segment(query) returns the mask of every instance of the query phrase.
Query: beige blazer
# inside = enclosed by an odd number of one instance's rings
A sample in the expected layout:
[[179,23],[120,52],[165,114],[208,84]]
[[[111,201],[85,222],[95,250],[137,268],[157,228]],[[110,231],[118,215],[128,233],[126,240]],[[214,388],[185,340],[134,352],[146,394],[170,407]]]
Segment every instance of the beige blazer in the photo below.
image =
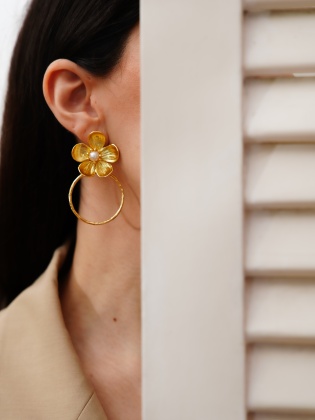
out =
[[58,293],[58,271],[66,253],[66,247],[61,247],[56,251],[50,264],[47,269],[35,283],[18,296],[10,306],[0,312],[0,419],[7,420],[106,420],[107,418],[90,384],[84,375],[63,320]]

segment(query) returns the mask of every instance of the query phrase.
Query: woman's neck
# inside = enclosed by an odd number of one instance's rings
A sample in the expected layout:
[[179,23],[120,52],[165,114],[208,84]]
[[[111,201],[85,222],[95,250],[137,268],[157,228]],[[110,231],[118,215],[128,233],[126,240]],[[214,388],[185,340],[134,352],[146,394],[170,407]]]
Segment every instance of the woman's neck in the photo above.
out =
[[111,225],[99,226],[90,226],[79,222],[77,230],[77,237],[72,266],[66,284],[66,295],[70,302],[65,302],[67,307],[72,301],[72,311],[80,310],[84,304],[88,305],[90,313],[85,315],[98,319],[106,324],[114,322],[116,327],[126,325],[130,334],[139,332],[141,311],[140,310],[141,301],[140,296],[140,232],[128,226],[121,226],[127,224],[122,220],[116,219]]
[[[105,225],[99,226],[94,226],[78,221],[77,236],[72,265],[66,283],[63,302],[67,306],[74,306],[71,311],[79,311],[84,304],[88,305],[91,317],[96,317],[106,323],[115,321],[116,327],[120,324],[128,324],[128,331],[138,332],[140,327],[140,233],[139,220],[140,214],[139,201],[127,184],[125,204],[122,211],[116,219]],[[89,179],[83,179],[81,189],[80,213],[93,220],[101,220],[114,213],[120,200],[119,191],[114,181],[109,178],[99,179],[95,178]]]
[[[119,400],[119,394],[123,391],[125,396],[130,392],[130,401],[138,400],[138,409],[140,404],[141,328],[140,248],[140,230],[135,221],[139,212],[139,204],[131,192],[126,191],[126,199],[122,214],[109,224],[101,226],[92,226],[79,221],[77,229],[77,237],[71,269],[61,292],[61,304],[66,325],[85,372],[89,376],[106,411]],[[81,190],[80,213],[87,214],[94,206],[96,210],[92,216],[97,220],[109,210],[109,203],[115,202],[115,197],[110,201],[115,194],[111,191],[102,189],[98,192],[99,184],[96,180],[93,188],[93,180],[87,180],[89,184],[89,201],[83,184]],[[136,411],[134,406],[130,411]],[[113,407],[113,413],[117,410]]]

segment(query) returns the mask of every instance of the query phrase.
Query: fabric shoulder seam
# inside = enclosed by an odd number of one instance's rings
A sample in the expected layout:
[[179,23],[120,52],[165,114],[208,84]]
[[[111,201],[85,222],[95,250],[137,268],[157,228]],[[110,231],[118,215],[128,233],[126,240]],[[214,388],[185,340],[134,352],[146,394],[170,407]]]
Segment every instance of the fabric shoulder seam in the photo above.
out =
[[89,397],[87,401],[84,405],[77,419],[78,420],[79,420],[84,411],[94,395],[94,390],[91,395]]

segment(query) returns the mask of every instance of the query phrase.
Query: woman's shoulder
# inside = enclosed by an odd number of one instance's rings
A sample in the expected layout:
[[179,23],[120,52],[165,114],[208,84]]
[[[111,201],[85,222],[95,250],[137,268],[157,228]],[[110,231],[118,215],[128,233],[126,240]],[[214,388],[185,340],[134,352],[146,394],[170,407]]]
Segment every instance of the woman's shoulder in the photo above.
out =
[[42,323],[47,322],[45,314],[49,309],[55,320],[58,313],[58,307],[60,307],[58,292],[58,271],[64,259],[67,248],[64,246],[59,248],[55,251],[51,261],[44,273],[30,286],[21,293],[4,309],[0,310],[0,355],[8,339],[15,341],[31,336],[32,332],[41,327]]
[[63,320],[58,291],[58,271],[66,253],[66,248],[62,247],[56,251],[47,269],[34,284],[24,291],[6,308],[0,311],[0,406],[1,416],[7,420],[20,418],[27,419],[41,418],[50,419],[60,418],[65,419],[71,418],[90,419],[106,419],[100,407],[92,388],[84,376]]

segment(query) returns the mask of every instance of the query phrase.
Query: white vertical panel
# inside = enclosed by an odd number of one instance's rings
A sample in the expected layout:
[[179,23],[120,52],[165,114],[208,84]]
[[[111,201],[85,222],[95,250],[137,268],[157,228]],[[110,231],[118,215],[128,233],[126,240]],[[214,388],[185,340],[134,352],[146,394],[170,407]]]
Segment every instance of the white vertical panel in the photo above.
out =
[[143,413],[143,420],[190,420],[194,419],[245,420],[244,379],[242,233],[242,175],[241,87],[241,2],[237,0],[194,0],[166,0],[162,1],[142,0],[142,73],[143,207]]

